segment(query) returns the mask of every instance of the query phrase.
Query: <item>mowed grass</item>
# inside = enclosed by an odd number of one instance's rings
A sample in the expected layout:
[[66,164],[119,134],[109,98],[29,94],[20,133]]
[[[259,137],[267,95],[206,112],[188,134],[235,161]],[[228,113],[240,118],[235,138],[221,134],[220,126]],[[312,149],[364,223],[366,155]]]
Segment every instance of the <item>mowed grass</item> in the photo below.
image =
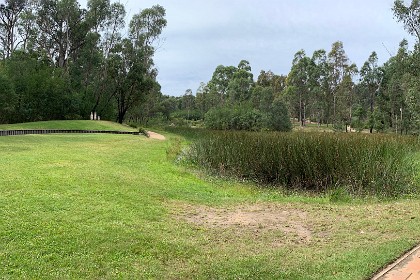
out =
[[46,121],[26,123],[12,124],[6,124],[0,125],[0,130],[7,130],[30,129],[56,129],[79,130],[105,130],[128,131],[135,131],[131,127],[108,121],[101,121],[79,120],[64,120],[60,121]]
[[[178,137],[167,135],[169,140],[159,141],[139,136],[113,135],[26,135],[0,138],[0,279],[267,279],[366,279],[383,266],[420,241],[420,202],[416,199],[385,202],[371,201],[358,201],[338,204],[330,203],[327,197],[284,196],[277,191],[261,189],[251,185],[205,177],[190,171],[167,160],[166,151]],[[290,218],[284,221],[290,230],[280,224],[274,227],[260,220],[255,228],[240,221],[224,225],[214,215],[225,218],[256,206],[264,210],[283,215],[290,213]]]

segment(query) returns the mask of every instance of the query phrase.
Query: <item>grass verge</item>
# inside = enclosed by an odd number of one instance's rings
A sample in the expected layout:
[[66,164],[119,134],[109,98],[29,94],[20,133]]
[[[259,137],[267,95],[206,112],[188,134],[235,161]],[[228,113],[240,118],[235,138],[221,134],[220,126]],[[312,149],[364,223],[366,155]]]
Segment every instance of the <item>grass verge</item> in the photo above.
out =
[[0,125],[0,130],[7,130],[30,129],[56,129],[79,130],[106,130],[129,131],[137,131],[134,128],[116,123],[108,121],[100,121],[78,120],[63,120],[61,121],[47,121],[26,123],[14,124],[6,124]]

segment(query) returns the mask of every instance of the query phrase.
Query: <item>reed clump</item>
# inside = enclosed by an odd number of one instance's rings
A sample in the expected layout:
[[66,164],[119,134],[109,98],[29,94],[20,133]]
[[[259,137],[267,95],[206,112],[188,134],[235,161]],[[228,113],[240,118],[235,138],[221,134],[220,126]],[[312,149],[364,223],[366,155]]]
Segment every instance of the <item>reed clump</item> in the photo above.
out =
[[402,137],[386,135],[350,134],[340,133],[267,133],[225,132],[214,132],[207,137],[196,142],[191,146],[190,160],[197,165],[222,175],[248,179],[262,183],[278,185],[289,189],[307,190],[321,192],[338,189],[344,189],[351,194],[364,195],[396,196],[416,191],[415,174],[415,164],[413,156],[419,147],[417,137]]

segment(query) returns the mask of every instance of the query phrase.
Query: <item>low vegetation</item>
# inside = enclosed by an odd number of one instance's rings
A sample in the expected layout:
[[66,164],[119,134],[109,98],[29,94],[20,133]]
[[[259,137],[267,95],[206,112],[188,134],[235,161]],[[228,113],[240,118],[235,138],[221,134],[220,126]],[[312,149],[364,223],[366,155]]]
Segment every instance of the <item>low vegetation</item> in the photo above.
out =
[[[420,226],[419,199],[381,201],[374,199],[331,203],[332,196],[307,197],[302,195],[285,196],[277,190],[259,188],[251,184],[194,174],[183,166],[173,164],[172,149],[179,150],[186,141],[184,136],[166,132],[167,141],[159,141],[141,136],[117,135],[35,135],[0,137],[0,194],[0,279],[115,279],[239,279],[366,279],[420,240]],[[181,130],[189,142],[214,134],[203,130]]]
[[265,112],[248,106],[240,105],[242,106],[219,107],[211,109],[205,114],[205,124],[207,128],[218,130],[233,130],[256,131],[260,131],[264,129],[275,131],[289,131],[293,128],[285,104],[279,100],[275,100],[271,106]]
[[380,135],[329,133],[262,133],[214,132],[209,136],[198,141],[191,147],[190,158],[196,164],[219,174],[254,180],[258,182],[279,185],[289,189],[306,190],[321,192],[332,190],[343,189],[350,194],[363,195],[394,196],[416,192],[414,179],[416,172],[412,156],[419,148],[418,138],[412,137],[404,137]]

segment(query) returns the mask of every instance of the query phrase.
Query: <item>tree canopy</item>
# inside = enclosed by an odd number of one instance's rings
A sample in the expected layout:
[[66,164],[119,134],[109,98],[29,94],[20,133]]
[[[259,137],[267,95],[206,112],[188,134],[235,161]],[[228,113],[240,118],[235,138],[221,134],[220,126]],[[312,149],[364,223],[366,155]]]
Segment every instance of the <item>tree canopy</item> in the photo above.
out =
[[[8,85],[3,87],[3,92],[7,87],[10,94],[5,100],[11,100],[4,106],[9,114],[1,118],[1,122],[11,122],[74,118],[87,118],[93,110],[106,119],[113,119],[123,123],[128,112],[140,104],[149,95],[161,91],[156,79],[158,73],[153,62],[155,43],[166,26],[165,9],[158,5],[144,9],[133,16],[127,27],[125,20],[125,7],[118,2],[112,3],[108,0],[88,0],[86,10],[75,0],[7,0],[0,7],[0,52],[2,60],[1,66],[3,81],[7,81]],[[128,36],[122,36],[128,30]]]

